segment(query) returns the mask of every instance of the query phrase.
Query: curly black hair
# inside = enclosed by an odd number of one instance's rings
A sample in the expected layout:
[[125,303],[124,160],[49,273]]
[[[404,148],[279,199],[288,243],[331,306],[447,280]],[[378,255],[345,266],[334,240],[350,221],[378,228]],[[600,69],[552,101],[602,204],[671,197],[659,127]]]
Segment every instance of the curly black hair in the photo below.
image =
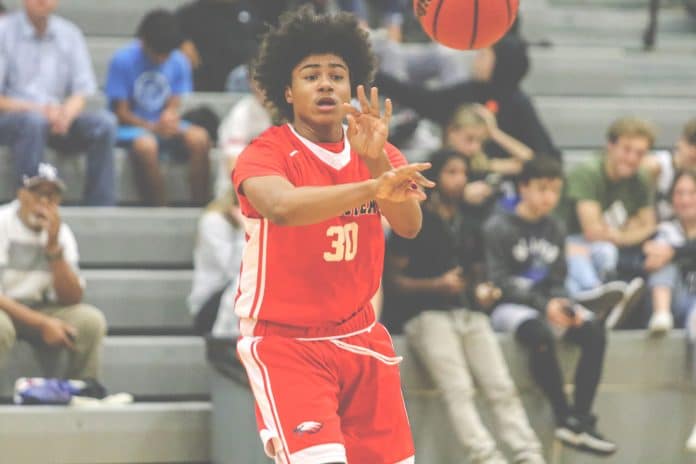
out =
[[292,105],[286,102],[285,90],[291,84],[292,70],[307,56],[318,54],[333,54],[342,58],[348,64],[350,81],[354,91],[359,84],[368,85],[372,80],[376,64],[376,60],[371,48],[367,32],[360,28],[356,19],[353,15],[346,13],[331,15],[317,15],[311,7],[307,6],[284,14],[280,19],[279,27],[270,30],[263,36],[258,56],[253,66],[254,72],[253,76],[266,98],[275,108],[284,119],[291,120],[293,116]]

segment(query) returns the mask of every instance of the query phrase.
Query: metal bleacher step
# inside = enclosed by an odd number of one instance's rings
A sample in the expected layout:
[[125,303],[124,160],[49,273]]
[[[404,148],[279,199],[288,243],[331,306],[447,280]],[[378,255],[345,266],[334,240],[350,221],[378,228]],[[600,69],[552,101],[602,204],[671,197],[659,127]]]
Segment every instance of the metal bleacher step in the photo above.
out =
[[[82,202],[86,169],[86,161],[84,155],[59,154],[50,148],[45,152],[45,160],[55,166],[66,184],[67,189],[64,195],[64,200],[74,204]],[[122,205],[130,205],[139,204],[141,200],[135,182],[133,166],[125,149],[114,148],[114,157],[116,184],[116,195],[118,203]],[[190,204],[189,170],[187,163],[173,162],[162,160],[160,164],[165,180],[168,198],[172,204],[179,205]],[[14,198],[16,193],[15,189],[13,160],[7,147],[0,147],[0,202],[8,201]],[[220,153],[217,149],[213,149],[210,154],[211,179],[211,192],[215,187],[216,178]]]
[[[207,398],[210,393],[208,375],[206,370],[205,345],[202,338],[191,336],[110,336],[105,339],[102,354],[102,382],[110,393],[128,392],[141,399],[166,399],[175,400],[200,398]],[[51,376],[56,373],[42,371],[28,343],[19,341],[12,351],[7,364],[0,372],[0,397],[7,399],[12,397],[15,380],[20,377]],[[58,358],[58,367],[67,360]]]
[[209,445],[211,408],[209,402],[179,402],[175,403],[136,403],[131,405],[94,408],[77,408],[54,406],[34,406],[28,407],[0,406],[0,447],[3,451],[1,461],[7,464],[44,464],[49,463],[82,464],[117,464],[174,463],[201,464],[208,462],[210,457]]
[[[628,53],[625,49],[607,44],[603,46],[568,46],[534,47],[530,48],[530,59],[532,64],[529,75],[523,82],[524,88],[532,95],[578,96],[639,95],[666,96],[677,95],[692,96],[696,95],[696,86],[692,85],[696,77],[696,64],[684,53]],[[105,82],[109,60],[115,51],[132,39],[120,37],[89,37],[87,41],[98,81],[102,86]],[[405,49],[422,47],[422,44],[407,43],[402,45]],[[451,57],[460,56],[467,61],[468,54],[462,53]]]
[[191,288],[192,272],[187,270],[85,270],[82,276],[87,280],[84,301],[97,307],[103,312],[108,322],[109,334],[191,334],[193,322],[187,306],[186,300]]
[[76,237],[80,253],[80,262],[83,267],[112,268],[146,268],[191,269],[192,259],[198,218],[202,210],[195,208],[106,208],[68,207],[61,210],[65,222],[70,225]]

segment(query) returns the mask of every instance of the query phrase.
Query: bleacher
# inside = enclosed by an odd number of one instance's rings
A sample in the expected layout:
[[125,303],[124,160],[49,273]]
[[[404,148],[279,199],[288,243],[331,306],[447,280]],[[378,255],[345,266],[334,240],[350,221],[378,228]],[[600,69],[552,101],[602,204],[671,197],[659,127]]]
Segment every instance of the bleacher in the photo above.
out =
[[[63,208],[63,216],[77,236],[87,288],[85,300],[103,309],[111,328],[103,352],[104,382],[111,392],[128,391],[139,400],[135,405],[102,409],[39,408],[0,406],[0,462],[13,464],[52,463],[197,463],[242,464],[265,463],[253,423],[249,393],[231,385],[206,365],[204,341],[189,334],[191,321],[184,301],[191,284],[192,252],[199,209],[183,208],[133,208],[138,198],[125,151],[116,150],[119,208]],[[660,128],[658,146],[671,147],[684,121],[695,115],[696,101],[696,22],[687,19],[677,0],[663,1],[657,50],[649,55],[639,51],[640,37],[646,21],[645,0],[530,0],[522,2],[523,33],[533,41],[548,39],[553,46],[531,48],[532,70],[524,85],[532,95],[540,115],[569,162],[578,162],[603,145],[607,123],[619,115],[634,114],[650,118]],[[696,462],[681,450],[696,413],[696,395],[688,375],[684,336],[680,331],[664,339],[651,340],[642,332],[612,334],[607,364],[598,401],[606,434],[618,440],[621,451],[607,462],[626,464],[672,464]],[[58,12],[77,23],[84,30],[101,85],[112,52],[130,39],[142,15],[152,7],[176,7],[187,0],[62,0]],[[397,352],[407,355],[401,372],[419,454],[417,463],[450,464],[461,452],[449,437],[444,410],[422,367],[409,355],[403,339],[396,337]],[[555,447],[551,439],[549,408],[526,374],[526,363],[510,338],[502,337],[504,349],[534,426],[547,447],[550,464],[586,464],[600,461]],[[40,374],[28,345],[20,343],[6,368],[0,371],[0,398],[9,399],[16,377]],[[84,159],[48,153],[47,159],[56,164],[68,185],[67,202],[78,202],[84,182]],[[169,193],[175,203],[185,203],[188,193],[185,166],[165,165]],[[222,117],[240,95],[194,94],[185,100],[187,107],[207,103]],[[0,150],[0,203],[13,198],[12,167],[8,152]],[[231,400],[213,413],[209,399],[212,384],[231,389]],[[215,434],[225,434],[213,449],[208,445]],[[103,96],[92,99],[91,107],[104,106]],[[575,354],[566,350],[563,356],[571,366]],[[232,450],[239,457],[232,461],[223,460]],[[22,0],[4,2],[12,9]],[[213,430],[211,423],[227,425]]]

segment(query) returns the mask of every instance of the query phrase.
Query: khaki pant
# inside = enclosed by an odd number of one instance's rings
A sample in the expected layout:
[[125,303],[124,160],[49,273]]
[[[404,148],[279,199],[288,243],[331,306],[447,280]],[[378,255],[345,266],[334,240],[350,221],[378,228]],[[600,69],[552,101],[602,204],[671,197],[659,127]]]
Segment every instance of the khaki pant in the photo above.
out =
[[[65,307],[54,305],[43,307],[37,311],[64,321],[77,329],[74,351],[62,348],[50,347],[44,344],[38,331],[16,326],[8,315],[0,309],[0,366],[4,365],[8,354],[14,345],[17,339],[25,340],[31,344],[45,376],[74,379],[99,378],[101,342],[106,332],[106,322],[102,313],[95,307],[85,304],[79,304]],[[68,359],[67,364],[61,362],[60,358],[66,355]]]
[[442,392],[458,441],[467,449],[471,463],[492,463],[504,462],[493,439],[481,420],[474,402],[476,387],[490,406],[500,438],[513,450],[515,462],[544,463],[541,444],[530,426],[497,340],[490,326],[487,316],[481,313],[461,309],[448,311],[427,311],[420,314],[406,324],[405,331],[409,344],[429,372],[436,385]]

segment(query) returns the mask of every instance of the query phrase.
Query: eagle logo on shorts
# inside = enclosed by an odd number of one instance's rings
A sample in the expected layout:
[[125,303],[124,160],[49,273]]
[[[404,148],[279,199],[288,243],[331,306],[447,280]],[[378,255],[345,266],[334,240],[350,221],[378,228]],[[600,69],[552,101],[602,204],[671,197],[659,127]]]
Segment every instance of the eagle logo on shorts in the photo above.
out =
[[308,434],[314,434],[318,432],[322,429],[323,425],[322,423],[313,421],[308,421],[300,424],[294,429],[294,433],[299,435]]

